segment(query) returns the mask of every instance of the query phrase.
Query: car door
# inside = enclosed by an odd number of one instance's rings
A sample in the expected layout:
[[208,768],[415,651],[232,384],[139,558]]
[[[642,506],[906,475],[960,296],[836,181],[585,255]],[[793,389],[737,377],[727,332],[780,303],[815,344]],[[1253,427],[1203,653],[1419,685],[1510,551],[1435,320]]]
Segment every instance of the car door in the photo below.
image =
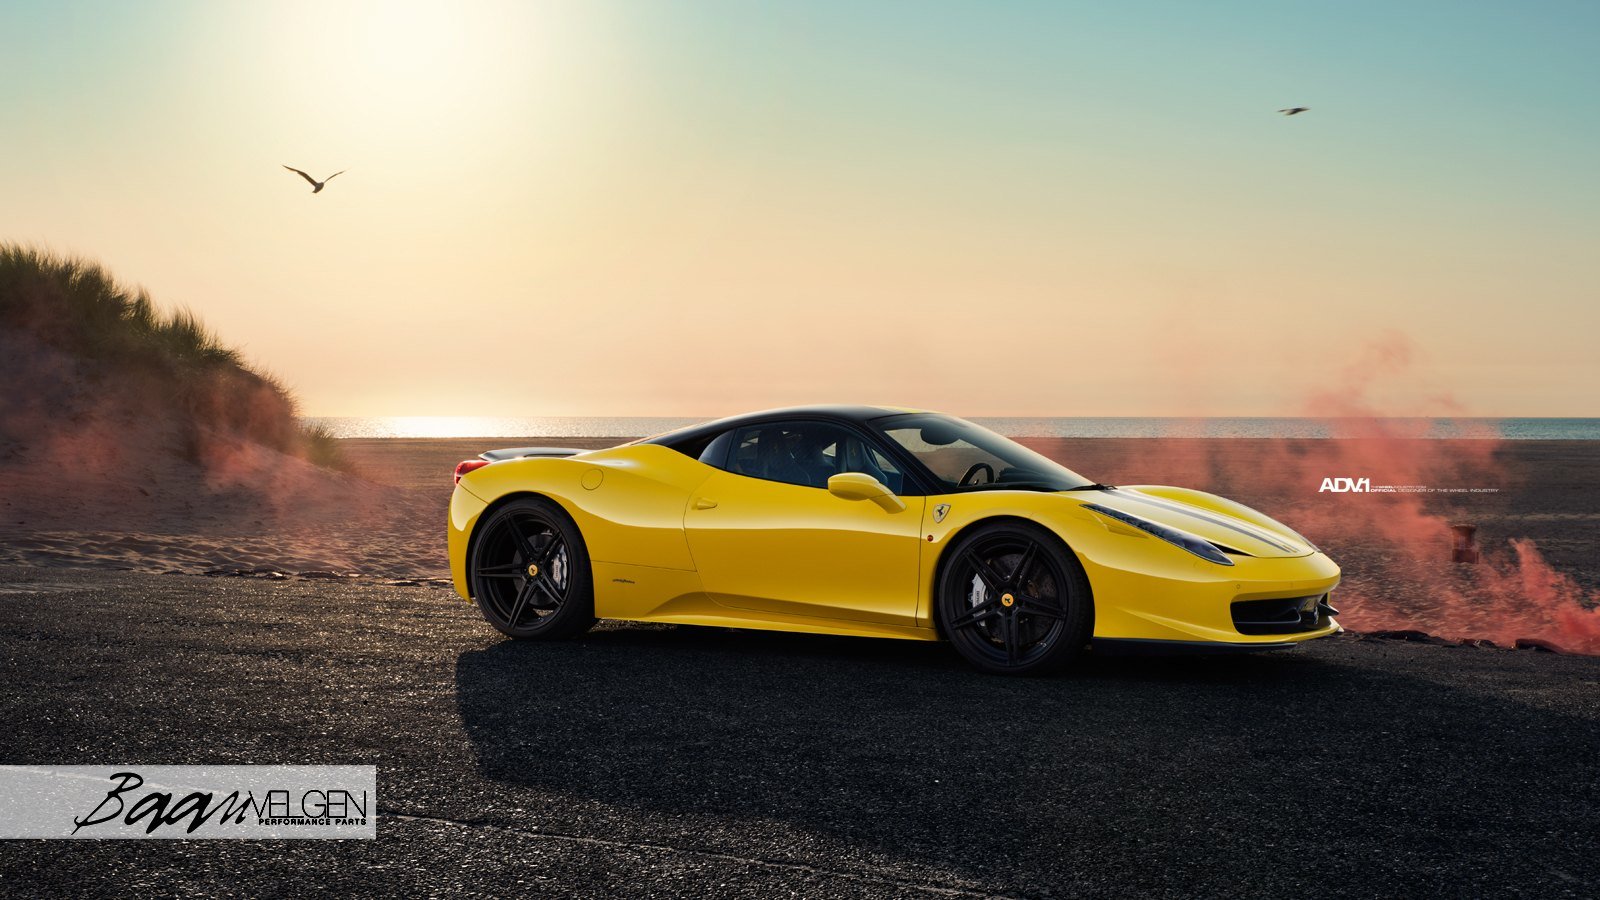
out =
[[921,496],[899,496],[906,508],[893,511],[875,501],[842,499],[827,490],[827,477],[845,471],[865,471],[899,493],[904,476],[882,451],[854,430],[830,422],[791,422],[748,426],[729,432],[725,458],[709,461],[720,469],[692,493],[684,518],[688,543],[706,592],[719,604],[739,609],[798,616],[911,625],[917,621],[920,525],[924,502]]

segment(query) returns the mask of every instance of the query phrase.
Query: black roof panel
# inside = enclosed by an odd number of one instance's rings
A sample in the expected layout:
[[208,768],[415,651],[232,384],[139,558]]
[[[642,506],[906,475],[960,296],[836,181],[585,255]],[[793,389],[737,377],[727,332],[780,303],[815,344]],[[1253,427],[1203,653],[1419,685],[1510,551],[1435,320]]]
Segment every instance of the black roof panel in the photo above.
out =
[[640,443],[657,444],[679,449],[704,442],[729,429],[741,426],[794,419],[818,419],[861,423],[868,420],[911,410],[901,408],[861,405],[820,404],[814,405],[772,409],[733,416],[694,425],[647,439]]

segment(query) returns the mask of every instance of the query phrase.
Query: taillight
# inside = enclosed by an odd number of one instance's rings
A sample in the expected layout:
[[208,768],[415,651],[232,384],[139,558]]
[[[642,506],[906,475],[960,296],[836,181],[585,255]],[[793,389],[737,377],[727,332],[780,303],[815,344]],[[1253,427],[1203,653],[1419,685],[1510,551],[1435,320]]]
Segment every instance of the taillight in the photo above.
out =
[[483,467],[489,465],[491,461],[479,459],[461,461],[455,468],[454,473],[454,482],[458,484],[463,476],[468,473]]

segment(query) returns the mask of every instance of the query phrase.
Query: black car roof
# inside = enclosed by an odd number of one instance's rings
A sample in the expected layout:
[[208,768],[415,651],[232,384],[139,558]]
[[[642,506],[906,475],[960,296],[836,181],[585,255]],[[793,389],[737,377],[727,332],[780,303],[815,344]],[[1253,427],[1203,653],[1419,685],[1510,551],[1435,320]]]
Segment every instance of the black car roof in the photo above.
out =
[[711,438],[732,428],[768,422],[798,419],[845,421],[856,424],[894,414],[915,411],[903,408],[861,405],[839,405],[823,404],[772,409],[733,416],[702,423],[646,439],[640,443],[664,445],[678,450],[683,445],[693,445]]

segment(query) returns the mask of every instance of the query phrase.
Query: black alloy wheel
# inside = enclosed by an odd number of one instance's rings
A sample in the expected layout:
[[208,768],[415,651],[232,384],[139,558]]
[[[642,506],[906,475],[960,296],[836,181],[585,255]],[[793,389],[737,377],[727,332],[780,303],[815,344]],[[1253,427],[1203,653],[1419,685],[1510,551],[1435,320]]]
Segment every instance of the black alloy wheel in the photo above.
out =
[[579,531],[559,507],[543,498],[519,498],[495,510],[477,529],[470,554],[468,576],[474,599],[486,620],[499,631],[513,638],[555,639],[574,636],[588,630],[595,622],[589,559]]
[[967,660],[984,671],[1001,674],[1039,674],[1055,670],[1076,658],[1088,642],[1092,626],[1092,600],[1087,579],[1076,557],[1049,531],[1029,524],[1006,522],[976,528],[961,537],[950,549],[938,583],[937,608],[943,632]]

